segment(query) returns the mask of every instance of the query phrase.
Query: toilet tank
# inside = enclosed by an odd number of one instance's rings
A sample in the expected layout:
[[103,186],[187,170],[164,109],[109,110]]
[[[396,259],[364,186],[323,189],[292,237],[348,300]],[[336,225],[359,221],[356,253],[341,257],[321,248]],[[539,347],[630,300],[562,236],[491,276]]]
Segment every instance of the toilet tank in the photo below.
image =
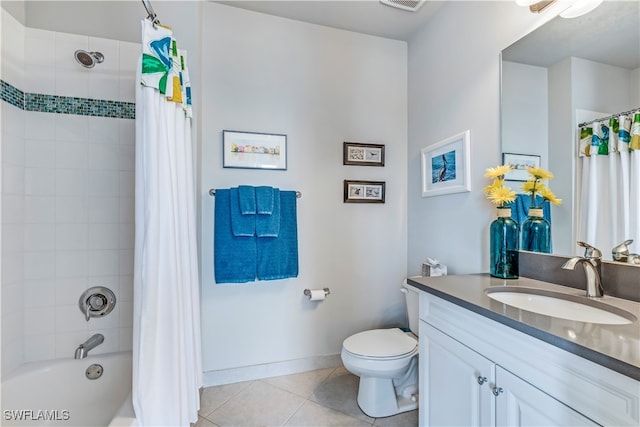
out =
[[409,323],[409,327],[412,333],[418,336],[419,322],[419,291],[412,286],[409,285],[404,281],[402,291],[405,295],[408,317]]

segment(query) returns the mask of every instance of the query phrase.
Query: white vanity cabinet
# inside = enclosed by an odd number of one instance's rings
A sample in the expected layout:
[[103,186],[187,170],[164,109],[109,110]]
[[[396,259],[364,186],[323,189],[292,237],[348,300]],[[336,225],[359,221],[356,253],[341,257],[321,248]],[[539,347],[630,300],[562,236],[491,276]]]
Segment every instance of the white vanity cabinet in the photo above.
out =
[[420,426],[487,426],[552,425],[556,426],[625,425],[638,426],[640,419],[640,382],[563,350],[426,292],[420,292]]

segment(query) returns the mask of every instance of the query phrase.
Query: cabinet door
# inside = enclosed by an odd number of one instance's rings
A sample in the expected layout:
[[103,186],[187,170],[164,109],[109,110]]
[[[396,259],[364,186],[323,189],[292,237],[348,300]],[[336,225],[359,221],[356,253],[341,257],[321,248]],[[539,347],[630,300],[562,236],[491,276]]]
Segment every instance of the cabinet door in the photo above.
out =
[[496,397],[496,418],[497,426],[595,426],[599,425],[587,418],[499,366],[496,366],[496,382],[501,390]]
[[492,411],[493,399],[490,388],[493,383],[493,374],[494,366],[492,362],[421,320],[419,341],[420,349],[420,409],[419,413],[421,426],[493,426],[494,415]]

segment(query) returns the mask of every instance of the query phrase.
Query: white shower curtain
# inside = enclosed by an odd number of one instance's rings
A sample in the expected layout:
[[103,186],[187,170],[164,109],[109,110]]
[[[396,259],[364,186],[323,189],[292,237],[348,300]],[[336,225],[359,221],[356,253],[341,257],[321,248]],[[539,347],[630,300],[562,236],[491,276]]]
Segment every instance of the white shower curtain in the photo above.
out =
[[578,182],[579,196],[578,223],[578,239],[597,247],[609,258],[611,249],[627,239],[633,239],[634,243],[630,246],[631,252],[640,253],[640,110],[632,114],[623,114],[606,121],[596,121],[579,129],[580,140],[579,159],[581,163],[582,174]]
[[138,68],[136,96],[135,241],[134,283],[133,368],[132,398],[138,426],[187,426],[196,420],[199,407],[199,389],[202,385],[199,285],[197,262],[195,201],[191,138],[190,88],[184,52],[178,50],[170,30],[142,20],[143,52]]

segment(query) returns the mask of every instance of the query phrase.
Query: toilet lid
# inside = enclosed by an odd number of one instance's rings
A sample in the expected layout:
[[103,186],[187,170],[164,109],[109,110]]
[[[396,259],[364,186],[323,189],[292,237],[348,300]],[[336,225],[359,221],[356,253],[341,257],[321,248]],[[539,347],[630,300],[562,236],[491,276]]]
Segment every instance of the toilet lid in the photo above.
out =
[[415,350],[417,344],[416,340],[412,338],[398,328],[380,329],[361,332],[351,336],[344,340],[343,347],[349,352],[360,356],[385,358],[386,357],[395,357],[403,355]]

